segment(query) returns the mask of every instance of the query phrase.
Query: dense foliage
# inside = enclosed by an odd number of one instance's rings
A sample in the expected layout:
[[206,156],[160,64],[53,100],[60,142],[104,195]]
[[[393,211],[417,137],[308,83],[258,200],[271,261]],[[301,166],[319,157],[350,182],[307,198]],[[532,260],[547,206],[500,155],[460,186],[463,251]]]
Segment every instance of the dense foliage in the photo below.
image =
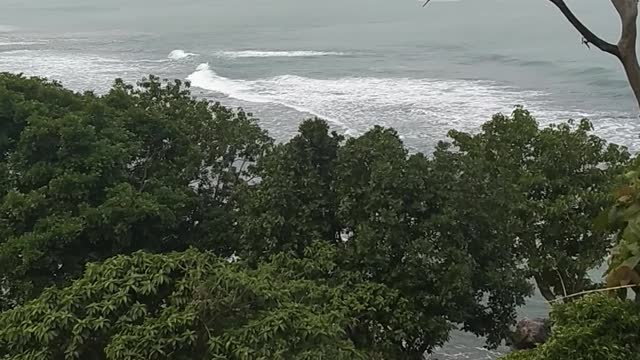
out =
[[[630,158],[626,149],[608,143],[591,133],[592,125],[586,119],[577,124],[569,123],[540,128],[534,118],[525,110],[517,108],[511,117],[497,115],[483,126],[481,132],[475,135],[451,131],[455,154],[436,151],[436,157],[444,156],[446,163],[454,162],[469,163],[461,166],[476,168],[471,177],[465,177],[466,182],[489,181],[498,192],[485,195],[507,199],[500,205],[509,207],[506,215],[493,217],[494,221],[486,224],[489,229],[499,229],[501,224],[509,215],[513,217],[509,224],[509,235],[515,242],[515,252],[522,255],[543,296],[548,300],[589,289],[594,286],[587,272],[602,264],[606,254],[612,245],[611,232],[603,228],[595,229],[593,221],[611,205],[610,197],[616,176],[622,172]],[[484,233],[482,239],[491,238],[491,234]]]
[[[67,288],[47,290],[37,299],[0,315],[0,358],[5,359],[205,359],[315,359],[331,357],[337,359],[400,359],[403,352],[395,338],[402,339],[413,326],[406,302],[398,293],[382,285],[364,281],[359,273],[341,273],[334,262],[335,249],[326,245],[309,247],[305,257],[298,259],[280,255],[252,270],[209,254],[191,250],[181,253],[154,255],[139,252],[129,256],[117,256],[101,264],[89,265],[84,275]],[[385,331],[393,334],[381,336]]]
[[551,316],[553,324],[551,337],[547,342],[532,350],[513,353],[502,359],[507,360],[635,360],[640,359],[640,305],[636,303],[602,295],[587,296],[574,302],[554,307]]
[[[631,288],[636,294],[636,299],[640,300],[640,253],[640,171],[637,163],[626,173],[620,186],[616,189],[615,196],[616,202],[609,213],[608,220],[608,226],[618,230],[617,237],[617,244],[613,251],[607,275],[607,283],[608,287],[635,286]],[[628,292],[626,288],[618,291],[622,298],[626,298]]]
[[54,83],[4,74],[0,78],[1,191],[0,204],[0,270],[6,287],[16,300],[56,283],[62,283],[79,275],[86,263],[142,249],[160,252],[185,249],[188,244],[203,242],[217,251],[231,221],[228,210],[231,194],[247,168],[233,167],[238,160],[247,163],[254,160],[270,140],[246,114],[192,99],[188,90],[178,82],[162,84],[156,77],[142,82],[137,89],[118,81],[107,95],[98,97],[90,93],[76,95]]
[[528,278],[533,276],[547,299],[592,287],[585,273],[601,263],[611,245],[611,232],[593,230],[591,221],[607,207],[614,178],[630,158],[627,151],[592,135],[588,121],[541,128],[530,114],[519,107],[511,116],[497,115],[475,135],[451,131],[451,143],[440,143],[431,157],[408,151],[395,130],[376,126],[361,136],[348,139],[334,132],[320,119],[306,120],[292,140],[276,145],[249,114],[192,98],[187,84],[150,78],[133,87],[118,80],[106,95],[76,94],[45,80],[0,73],[0,311],[0,359],[177,359],[210,358],[226,359],[353,358],[417,359],[446,341],[455,326],[485,337],[491,347],[508,338],[517,310],[531,290]]
[[[474,205],[479,213],[483,205],[498,212],[505,208],[489,197],[479,198],[489,190],[478,192],[450,186],[459,169],[448,167],[440,168],[421,154],[409,154],[394,130],[376,127],[359,137],[342,142],[339,136],[329,133],[327,124],[318,119],[302,124],[299,135],[288,143],[276,146],[274,150],[258,161],[256,170],[262,181],[247,191],[240,207],[243,214],[239,223],[243,231],[244,258],[263,258],[282,250],[300,252],[313,240],[329,241],[342,248],[342,268],[366,272],[371,280],[385,284],[400,291],[411,300],[422,316],[414,320],[423,331],[414,343],[408,342],[417,350],[425,351],[447,339],[449,323],[462,324],[465,329],[487,336],[494,345],[508,336],[508,327],[515,319],[515,305],[521,304],[529,290],[525,272],[518,267],[518,258],[512,251],[512,238],[501,236],[489,241],[471,228],[469,213]],[[459,190],[477,200],[472,206]],[[499,215],[506,220],[509,215],[503,212]],[[485,213],[478,216],[486,220]]]

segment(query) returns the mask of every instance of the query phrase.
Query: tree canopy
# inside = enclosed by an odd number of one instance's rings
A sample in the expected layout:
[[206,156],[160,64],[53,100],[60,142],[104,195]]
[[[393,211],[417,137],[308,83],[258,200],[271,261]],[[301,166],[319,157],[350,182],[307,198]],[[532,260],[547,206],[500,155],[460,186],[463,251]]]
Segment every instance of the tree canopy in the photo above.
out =
[[[583,120],[576,124],[572,122],[541,128],[531,114],[523,109],[516,109],[511,116],[498,115],[483,125],[481,133],[471,134],[451,131],[452,146],[443,145],[435,154],[436,159],[444,161],[443,168],[452,163],[461,163],[460,167],[465,182],[487,181],[498,193],[485,193],[486,196],[507,198],[499,205],[510,208],[500,216],[492,216],[493,221],[485,225],[489,228],[500,229],[498,222],[508,221],[508,231],[517,253],[524,257],[526,264],[543,296],[550,301],[558,297],[579,292],[594,286],[587,272],[604,263],[605,256],[613,245],[611,231],[603,227],[594,227],[593,223],[611,204],[611,197],[616,177],[624,171],[630,156],[626,149],[607,142],[591,133],[593,129],[591,122]],[[480,167],[473,172],[469,172],[468,167]],[[491,234],[481,234],[483,240],[489,238]],[[484,205],[479,211],[492,208]],[[464,184],[459,184],[456,189],[464,188]]]
[[[627,151],[593,135],[589,121],[541,127],[528,111],[518,108],[510,116],[497,114],[475,134],[451,131],[450,142],[441,142],[431,155],[409,152],[395,130],[377,126],[360,136],[347,138],[336,133],[321,118],[303,121],[293,139],[277,145],[250,114],[191,97],[188,84],[150,77],[133,86],[118,80],[107,94],[75,93],[52,81],[0,73],[0,359],[177,359],[210,358],[227,359],[352,358],[417,359],[446,342],[455,327],[485,337],[491,347],[510,337],[517,309],[531,292],[531,276],[548,299],[592,287],[586,272],[600,264],[612,245],[612,230],[595,230],[590,223],[611,203],[610,190],[629,159]],[[618,199],[615,215],[623,238],[634,239],[635,196],[626,190]],[[634,260],[633,245],[624,249]]]
[[529,290],[525,272],[518,265],[518,258],[511,250],[511,239],[505,236],[490,242],[466,235],[469,229],[459,225],[469,222],[464,212],[454,212],[455,205],[443,192],[455,192],[460,189],[446,188],[452,178],[445,178],[428,158],[421,154],[409,154],[395,130],[376,127],[359,137],[343,141],[335,134],[330,134],[326,123],[315,120],[301,124],[300,134],[289,142],[278,147],[257,162],[257,172],[262,181],[250,189],[240,207],[245,214],[239,223],[243,230],[244,258],[260,258],[282,250],[302,251],[309,241],[316,239],[333,243],[341,249],[342,267],[350,270],[363,271],[373,280],[399,290],[410,299],[423,315],[415,320],[428,336],[414,344],[423,352],[446,340],[450,324],[459,324],[468,330],[488,337],[493,345],[508,337],[508,324],[515,322],[515,306],[522,303]]
[[248,269],[240,263],[233,263],[208,253],[189,250],[185,252],[154,255],[142,252],[110,258],[102,264],[90,264],[82,277],[65,288],[50,288],[36,299],[0,315],[0,358],[5,359],[201,359],[316,359],[329,357],[339,359],[405,359],[402,341],[415,326],[411,320],[415,315],[405,299],[397,292],[382,285],[364,280],[362,274],[342,272],[335,262],[336,249],[325,244],[308,246],[303,257],[296,258],[280,254],[255,269]]
[[[90,93],[75,94],[54,83],[5,74],[0,77],[0,130],[2,194],[0,201],[0,271],[11,295],[18,299],[56,283],[63,283],[78,276],[86,263],[140,250],[162,252],[185,249],[189,244],[204,242],[213,250],[225,252],[221,242],[231,221],[229,208],[234,190],[247,171],[247,165],[256,158],[271,141],[250,116],[242,112],[233,112],[219,105],[193,99],[181,82],[164,83],[153,77],[140,83],[136,88],[118,81],[107,95],[98,97]],[[246,166],[235,166],[239,160]]]

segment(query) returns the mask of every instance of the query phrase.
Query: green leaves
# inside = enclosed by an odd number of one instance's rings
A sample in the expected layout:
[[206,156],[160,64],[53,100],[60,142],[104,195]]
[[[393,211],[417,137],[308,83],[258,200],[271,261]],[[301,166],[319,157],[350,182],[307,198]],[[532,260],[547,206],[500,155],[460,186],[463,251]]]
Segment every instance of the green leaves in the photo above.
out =
[[[415,316],[407,319],[393,339],[400,356],[418,356],[445,341],[453,323],[463,324],[465,328],[481,335],[491,334],[493,344],[508,334],[508,326],[515,318],[515,307],[529,291],[524,272],[517,267],[517,260],[510,249],[512,238],[503,237],[498,241],[486,241],[496,236],[489,227],[483,234],[462,226],[479,224],[475,218],[485,210],[476,190],[468,190],[458,179],[451,161],[431,161],[422,154],[410,155],[395,130],[376,127],[359,137],[346,140],[329,133],[327,124],[315,118],[300,125],[300,133],[289,142],[278,146],[258,161],[256,169],[261,182],[249,187],[239,202],[240,219],[239,226],[243,233],[241,258],[257,261],[282,251],[302,255],[314,240],[332,243],[339,251],[339,268],[365,274],[369,280],[388,286],[402,294]],[[487,306],[481,302],[486,293],[491,300]],[[467,231],[476,235],[472,246]],[[477,201],[469,205],[469,194]]]
[[336,271],[335,250],[325,245],[313,245],[307,249],[307,258],[297,258],[281,255],[253,270],[195,250],[163,255],[153,255],[140,252],[127,256],[114,257],[101,264],[90,264],[83,276],[65,289],[47,289],[39,298],[0,315],[0,358],[7,360],[29,358],[38,354],[41,359],[184,359],[203,358],[226,359],[312,359],[331,356],[340,359],[390,359],[400,354],[392,335],[378,329],[393,329],[397,336],[404,337],[404,322],[414,316],[406,302],[398,293],[379,284],[366,282],[360,274]]
[[597,360],[601,359],[622,360],[637,359],[640,351],[640,307],[636,303],[602,295],[596,295],[582,298],[574,302],[554,307],[551,316],[552,324],[552,334],[550,339],[536,349],[525,352],[516,352],[505,357],[504,360]]
[[81,273],[85,263],[142,249],[161,252],[184,249],[189,245],[200,245],[231,254],[232,213],[237,190],[251,174],[250,167],[237,165],[254,161],[272,142],[249,115],[192,98],[187,88],[180,82],[163,82],[154,77],[141,81],[136,89],[118,80],[108,95],[77,94],[45,81],[0,73],[0,151],[0,275],[14,300],[37,295],[43,288],[56,284],[64,284]]
[[[483,131],[476,135],[451,132],[454,148],[446,148],[447,152],[458,151],[458,168],[466,174],[474,167],[474,177],[465,176],[467,183],[458,185],[460,187],[485,181],[492,185],[476,190],[499,201],[505,211],[494,210],[488,205],[478,211],[495,211],[494,224],[489,221],[486,225],[500,230],[504,236],[511,237],[514,252],[522,256],[542,293],[549,301],[567,292],[576,293],[593,286],[586,273],[601,264],[611,246],[609,230],[602,226],[593,228],[592,223],[610,203],[609,194],[617,177],[623,170],[629,159],[626,149],[611,145],[591,133],[592,125],[586,120],[540,128],[530,113],[518,107],[511,116],[497,115],[483,127]],[[436,157],[451,158],[457,155],[437,152]],[[629,208],[627,217],[638,209]],[[501,226],[506,222],[508,227]]]
[[[606,277],[607,287],[614,287],[634,285],[640,287],[640,199],[639,195],[640,183],[638,173],[635,169],[637,165],[637,160],[632,169],[623,176],[621,186],[615,191],[616,204],[611,209],[609,215],[609,225],[613,230],[617,230],[617,244],[613,250]],[[623,298],[627,298],[627,290],[617,291]],[[640,289],[634,288],[637,298],[640,298]]]
[[256,166],[256,172],[261,181],[247,189],[239,199],[239,227],[242,232],[242,242],[243,256],[250,259],[265,258],[282,251],[303,255],[306,247],[315,240],[337,242],[340,229],[335,219],[336,206],[336,195],[332,189],[335,169],[336,154],[342,138],[336,134],[330,134],[328,124],[318,119],[305,121],[300,127],[300,134],[292,139],[289,143],[277,146],[260,159]]

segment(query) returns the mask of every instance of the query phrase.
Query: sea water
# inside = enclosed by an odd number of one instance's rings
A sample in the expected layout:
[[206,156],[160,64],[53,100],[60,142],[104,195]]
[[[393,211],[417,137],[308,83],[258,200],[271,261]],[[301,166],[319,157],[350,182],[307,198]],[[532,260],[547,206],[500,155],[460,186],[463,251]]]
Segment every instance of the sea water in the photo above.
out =
[[[592,120],[597,133],[609,140],[637,149],[640,126],[638,110],[616,58],[585,46],[580,37],[548,0],[433,0],[425,7],[415,0],[245,0],[0,0],[0,70],[48,77],[76,90],[107,91],[115,78],[135,81],[148,74],[191,81],[194,94],[253,112],[272,136],[282,141],[292,136],[303,119],[314,116],[325,118],[337,132],[358,136],[375,124],[394,127],[411,150],[429,152],[439,140],[445,140],[448,129],[475,131],[496,112],[510,113],[516,105],[525,105],[543,124],[586,117]],[[573,0],[567,2],[581,20],[606,39],[615,43],[620,26],[609,0]],[[435,357],[443,359],[494,359],[500,354],[483,349],[483,340],[456,331],[448,345]],[[544,317],[549,307],[536,295],[520,310],[521,316]]]

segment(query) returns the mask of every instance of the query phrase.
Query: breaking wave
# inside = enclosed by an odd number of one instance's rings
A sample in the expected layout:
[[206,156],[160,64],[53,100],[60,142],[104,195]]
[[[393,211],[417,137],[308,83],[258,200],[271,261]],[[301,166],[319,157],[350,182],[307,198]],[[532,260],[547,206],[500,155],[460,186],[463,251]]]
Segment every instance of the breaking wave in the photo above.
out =
[[524,105],[537,116],[541,123],[555,122],[588,117],[595,120],[606,117],[608,121],[597,121],[596,127],[601,136],[629,145],[630,139],[621,139],[621,128],[630,127],[626,114],[603,114],[575,109],[558,109],[547,92],[526,90],[501,85],[492,81],[400,78],[352,77],[325,79],[318,79],[293,75],[285,75],[249,80],[227,78],[216,73],[209,64],[201,64],[187,78],[194,87],[214,92],[246,102],[278,104],[297,111],[321,117],[350,134],[359,134],[367,130],[374,124],[395,127],[404,137],[408,145],[429,146],[446,137],[446,133],[453,128],[466,131],[475,131],[494,114],[499,112],[510,113],[516,105]]
[[179,60],[195,56],[198,56],[198,54],[186,52],[183,50],[178,49],[170,52],[167,58],[171,60]]

